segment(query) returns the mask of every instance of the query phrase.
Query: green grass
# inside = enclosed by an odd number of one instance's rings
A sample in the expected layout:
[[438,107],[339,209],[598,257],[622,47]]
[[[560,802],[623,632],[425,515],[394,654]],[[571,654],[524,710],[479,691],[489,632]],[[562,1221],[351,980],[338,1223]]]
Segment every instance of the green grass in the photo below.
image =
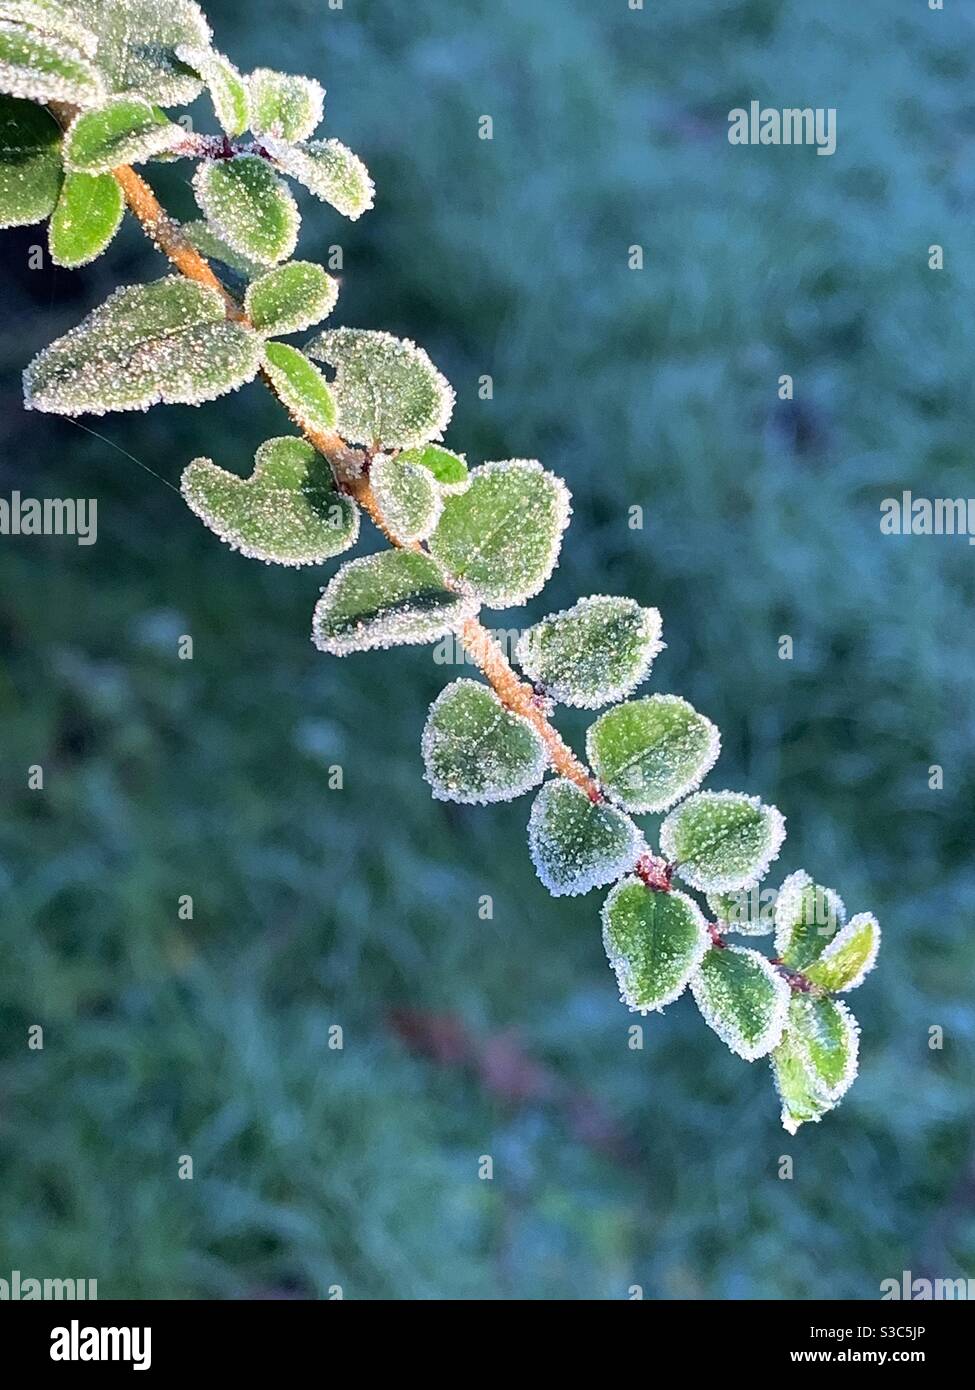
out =
[[[340,11],[291,0],[284,23],[263,34],[259,4],[211,5],[217,40],[239,63],[313,72],[328,87],[328,130],[364,155],[380,187],[376,209],[353,227],[309,202],[299,250],[312,259],[340,241],[346,258],[336,322],[406,333],[426,347],[459,391],[448,444],[481,459],[536,456],[568,480],[575,506],[560,568],[529,620],[587,593],[626,593],[662,609],[666,643],[649,688],[680,693],[721,726],[725,748],[709,783],[763,794],[788,815],[789,837],[773,880],[801,865],[880,918],[886,936],[878,968],[851,1002],[863,1028],[861,1076],[840,1110],[790,1140],[780,1128],[768,1067],[736,1060],[702,1024],[689,997],[645,1024],[646,1048],[635,1052],[599,938],[598,897],[552,902],[534,877],[524,843],[529,802],[479,809],[432,802],[417,751],[427,704],[453,675],[422,648],[328,660],[307,639],[322,573],[274,571],[222,548],[167,486],[196,453],[240,471],[284,418],[256,387],[214,406],[90,422],[164,481],[70,423],[20,412],[18,373],[28,356],[121,282],[160,272],[132,229],[105,260],[78,275],[23,270],[39,230],[7,234],[11,311],[1,337],[4,494],[98,497],[99,543],[85,550],[66,538],[0,540],[2,965],[0,976],[0,1272],[98,1278],[101,1295],[232,1297],[257,1292],[374,1297],[624,1297],[633,1282],[652,1296],[875,1298],[885,1276],[973,1273],[975,1215],[964,1180],[973,1147],[972,885],[972,553],[962,540],[880,537],[880,500],[907,487],[930,497],[971,493],[970,246],[974,62],[964,15],[890,3],[688,3],[639,11],[549,0],[351,5]],[[838,151],[731,148],[726,112],[754,97],[768,104],[837,106]],[[393,1009],[457,1016],[482,1046],[474,1065],[443,1065],[404,1046]],[[157,177],[175,210],[189,211],[188,167]],[[946,246],[946,270],[927,270],[930,243]],[[778,402],[776,381],[792,373],[797,400]],[[40,763],[45,791],[26,790],[26,766]],[[45,1026],[44,1051],[26,1050],[30,1024]],[[482,113],[494,115],[494,142],[475,139]],[[646,247],[643,272],[626,269],[632,243]],[[481,1154],[494,1156],[494,1182],[477,1181]],[[193,661],[176,659],[179,635],[193,635]],[[780,1154],[794,1156],[795,1179],[778,1180]],[[193,1182],[176,1177],[181,1154],[194,1156]],[[482,373],[494,376],[494,401],[477,398]],[[944,791],[928,790],[932,763],[944,766]],[[777,659],[783,633],[794,638],[794,661]],[[586,719],[562,721],[579,748]]]

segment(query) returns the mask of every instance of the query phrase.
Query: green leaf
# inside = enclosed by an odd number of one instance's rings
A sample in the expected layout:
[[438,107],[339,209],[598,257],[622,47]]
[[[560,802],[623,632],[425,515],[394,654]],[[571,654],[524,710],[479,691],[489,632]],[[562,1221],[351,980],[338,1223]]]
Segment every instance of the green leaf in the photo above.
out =
[[844,1094],[856,1077],[859,1045],[859,1026],[843,1001],[806,994],[795,994],[791,1001],[788,1013],[788,1028],[809,1075],[820,1095],[834,1104]]
[[766,903],[754,902],[754,894],[743,890],[728,893],[707,894],[708,907],[723,932],[732,932],[749,936],[762,936],[770,934],[773,929],[773,919]]
[[846,910],[842,900],[834,890],[815,884],[805,871],[799,869],[785,879],[776,897],[775,910],[775,946],[777,955],[792,969],[802,970],[820,955],[846,921]]
[[376,455],[370,467],[370,482],[384,520],[391,534],[402,543],[425,539],[436,525],[442,506],[441,496],[431,473],[424,468],[403,460],[401,456],[395,458],[385,455]]
[[172,122],[159,110],[138,96],[114,97],[97,109],[83,112],[74,119],[65,136],[64,157],[66,167],[74,171],[92,173],[107,172],[122,165],[143,162],[154,156],[174,148],[185,140],[185,133],[179,125]]
[[428,469],[445,492],[460,492],[465,490],[469,484],[469,473],[465,457],[432,443],[423,446],[402,451],[398,457],[402,460]]
[[191,45],[177,45],[176,57],[200,77],[208,88],[217,120],[223,131],[230,137],[240,136],[249,126],[249,104],[247,84],[237,69],[226,56],[212,49]]
[[229,160],[200,163],[193,180],[196,199],[215,233],[236,252],[269,267],[290,256],[296,244],[300,219],[297,207],[289,191],[266,162],[256,155],[242,155]]
[[379,331],[340,328],[325,331],[305,346],[308,355],[337,369],[333,390],[338,410],[340,432],[349,442],[387,448],[417,446],[441,435],[451,417],[455,393],[424,351],[413,343]]
[[117,93],[137,93],[150,102],[166,107],[188,104],[198,96],[203,85],[196,73],[178,58],[176,50],[182,45],[206,49],[210,47],[211,32],[198,6],[190,0],[72,0],[72,11],[98,39],[96,60],[109,91]]
[[547,753],[541,737],[527,720],[507,710],[491,689],[475,680],[461,679],[449,684],[431,705],[421,744],[426,777],[437,799],[472,804],[512,800],[541,782],[547,767]]
[[758,798],[728,791],[696,793],[673,810],[662,824],[660,835],[661,848],[666,857],[677,866],[677,872],[691,886],[705,892],[723,892],[750,887],[759,881],[778,854],[785,836],[785,821],[776,807],[762,804]]
[[477,611],[474,602],[450,589],[439,566],[426,553],[409,550],[388,550],[345,563],[328,585],[314,610],[313,641],[322,650],[341,657],[352,652],[408,644],[424,644],[455,630]]
[[315,141],[292,145],[268,136],[263,142],[280,169],[303,185],[316,197],[326,202],[352,221],[373,207],[375,188],[366,168],[359,158],[337,140]]
[[657,695],[619,705],[600,716],[587,732],[587,753],[597,777],[610,796],[630,811],[640,813],[663,811],[698,785],[717,759],[720,749],[720,736],[716,726],[684,700],[674,695]]
[[778,1045],[781,1038],[790,998],[790,988],[764,955],[754,950],[731,945],[708,950],[691,982],[691,990],[704,1020],[734,1053],[750,1061],[765,1055]]
[[629,875],[612,889],[602,909],[604,947],[618,980],[621,999],[631,1010],[643,1013],[661,1009],[678,998],[699,966],[708,947],[708,935],[703,915],[695,902],[681,891],[659,892],[650,890],[639,878]]
[[26,408],[68,415],[148,408],[157,402],[199,404],[236,389],[255,376],[261,361],[263,342],[249,327],[226,319],[223,298],[215,291],[173,275],[150,284],[120,288],[71,331],[37,355],[24,374]]
[[0,92],[41,103],[62,102],[78,105],[94,105],[103,98],[104,92],[100,75],[81,50],[62,37],[0,20]]
[[245,480],[218,467],[207,458],[194,459],[183,472],[181,487],[187,503],[197,516],[226,543],[248,557],[289,566],[316,565],[350,548],[358,537],[359,515],[355,502],[337,491],[328,462],[307,442],[294,436],[268,439],[256,452],[253,475]]
[[248,280],[257,278],[266,273],[266,267],[258,262],[241,255],[220,238],[205,220],[195,220],[183,224],[182,230],[187,239],[206,259],[219,261],[238,275]]
[[570,515],[570,498],[564,483],[535,461],[511,460],[488,463],[472,471],[470,485],[464,493],[447,497],[439,524],[430,541],[430,548],[448,571],[490,608],[502,608],[520,604],[539,592],[556,566],[562,537]]
[[310,262],[292,261],[263,275],[248,287],[245,298],[245,310],[255,328],[265,336],[282,335],[304,330],[325,318],[332,311],[338,296],[338,283],[318,265]]
[[781,1043],[771,1053],[771,1063],[776,1086],[782,1103],[781,1116],[782,1123],[787,1132],[794,1135],[803,1123],[819,1121],[833,1106],[823,1094],[806,1064],[805,1055],[800,1049],[796,1039],[787,1027]]
[[804,971],[809,980],[829,991],[847,991],[858,987],[875,964],[880,944],[880,927],[875,917],[868,912],[856,915],[834,935],[818,956]]
[[646,677],[656,654],[661,650],[661,619],[658,610],[642,608],[632,599],[597,595],[579,600],[571,609],[549,615],[520,636],[515,657],[530,680],[542,684],[553,699],[567,705],[591,710],[624,697]]
[[114,237],[121,223],[124,211],[124,199],[120,185],[110,173],[93,175],[84,173],[68,172],[65,177],[60,196],[49,225],[49,246],[54,263],[71,269],[89,263],[104,251]]
[[811,1121],[818,1122],[824,1114],[836,1105],[856,1077],[860,1029],[851,1013],[841,1001],[804,994],[794,994],[789,1005],[786,1028],[781,1042],[772,1054],[773,1072],[782,1103],[782,1124],[790,1134],[795,1134],[801,1124]]
[[618,810],[603,803],[594,803],[576,784],[564,779],[547,782],[541,789],[533,805],[528,828],[529,849],[538,877],[553,896],[579,895],[614,881],[633,867],[645,847],[641,834],[630,818]]
[[282,73],[266,68],[258,68],[247,79],[250,99],[252,128],[257,134],[274,136],[289,142],[303,140],[313,132],[323,118],[325,92],[317,81],[306,77]]
[[265,369],[279,397],[293,419],[301,428],[326,433],[334,428],[337,414],[334,402],[327,382],[314,365],[298,350],[284,343],[268,342],[265,348]]
[[57,202],[61,182],[60,129],[51,113],[34,103],[0,95],[0,228],[32,224],[50,215]]
[[93,58],[97,49],[97,37],[71,16],[63,6],[51,0],[0,0],[0,21],[8,21],[65,40],[86,57]]

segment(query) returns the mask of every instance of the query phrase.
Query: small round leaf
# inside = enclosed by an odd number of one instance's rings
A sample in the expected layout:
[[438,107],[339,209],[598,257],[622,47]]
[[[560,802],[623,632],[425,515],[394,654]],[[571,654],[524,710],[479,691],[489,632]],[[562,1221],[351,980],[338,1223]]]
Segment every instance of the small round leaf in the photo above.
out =
[[103,414],[113,410],[144,410],[156,403],[198,404],[224,394],[253,379],[260,367],[263,342],[249,327],[226,319],[223,298],[215,291],[174,275],[152,283],[120,288],[72,330],[38,354],[23,375],[26,408],[61,414]]
[[446,687],[431,706],[421,744],[426,776],[436,799],[472,804],[511,800],[534,787],[543,779],[547,765],[547,753],[541,737],[526,719],[507,710],[492,690],[476,681],[461,678]]
[[674,695],[656,695],[617,706],[600,716],[587,732],[587,754],[597,776],[609,795],[631,812],[643,813],[663,811],[698,786],[717,759],[720,749],[720,736],[716,726],[684,700]]
[[338,410],[340,430],[344,438],[353,443],[394,448],[417,446],[441,435],[451,417],[454,401],[453,390],[425,353],[413,343],[379,331],[340,328],[325,331],[305,346],[308,355],[337,369],[333,389]]
[[450,589],[439,566],[426,553],[410,550],[389,550],[345,563],[331,581],[314,609],[313,640],[321,650],[341,656],[357,651],[428,642],[457,629],[476,612],[476,603]]
[[248,87],[240,73],[227,57],[212,49],[191,45],[179,45],[176,49],[176,57],[200,77],[208,88],[217,120],[224,132],[231,137],[239,136],[248,128],[249,120]]
[[291,417],[301,428],[321,432],[333,430],[338,415],[328,384],[318,370],[301,352],[287,344],[271,342],[265,346],[265,370],[275,390]]
[[875,964],[880,944],[880,927],[875,917],[868,912],[856,915],[831,938],[816,959],[803,970],[809,980],[830,992],[851,990],[858,987]]
[[529,820],[528,835],[530,853],[539,878],[553,896],[579,895],[614,881],[633,867],[644,847],[643,839],[637,827],[624,813],[604,803],[595,803],[575,784],[564,778],[545,783],[536,797]]
[[469,471],[464,457],[435,444],[427,444],[422,446],[402,451],[399,456],[403,460],[428,469],[444,492],[462,492],[469,486]]
[[301,331],[324,319],[332,311],[338,296],[338,283],[316,263],[292,261],[266,273],[249,285],[245,297],[245,310],[255,328],[265,336],[276,336]]
[[120,185],[111,173],[97,174],[67,172],[49,226],[49,245],[53,261],[59,265],[73,269],[90,262],[103,252],[113,239],[121,223],[124,211],[124,199]]
[[217,235],[238,253],[267,266],[273,265],[291,255],[296,245],[300,216],[291,193],[267,163],[256,155],[241,155],[229,160],[204,162],[199,165],[193,180],[194,191],[198,203]]
[[351,220],[356,220],[373,206],[375,189],[366,167],[358,157],[337,140],[315,141],[292,145],[276,138],[266,137],[264,144],[282,172],[297,180],[317,198],[328,203]]
[[581,599],[569,610],[549,615],[520,636],[515,657],[530,680],[541,683],[553,699],[566,705],[594,709],[624,697],[648,675],[653,659],[660,649],[661,618],[657,609],[640,607],[633,599],[598,595]]
[[325,92],[318,82],[307,77],[282,73],[266,68],[258,68],[247,79],[251,125],[255,133],[277,137],[287,142],[300,141],[311,135],[323,118]]
[[777,955],[792,968],[802,970],[820,955],[846,921],[846,910],[842,900],[834,890],[815,884],[806,871],[798,870],[786,878],[776,896],[774,915],[775,919],[775,946]]
[[570,496],[562,480],[543,469],[537,461],[512,460],[488,463],[471,471],[469,489],[446,499],[442,516],[429,547],[449,572],[490,608],[502,608],[520,604],[539,592],[555,568],[570,513]]
[[0,95],[0,229],[32,224],[49,216],[57,203],[62,177],[60,146],[61,132],[53,114],[33,102]]
[[627,876],[612,889],[602,909],[604,947],[617,977],[622,1001],[632,1010],[643,1013],[661,1009],[678,998],[699,966],[708,947],[708,936],[703,915],[695,902],[680,891],[653,892],[636,876]]
[[245,480],[218,467],[208,459],[195,459],[183,472],[181,490],[190,508],[220,539],[246,556],[288,566],[316,565],[350,548],[358,537],[359,512],[353,500],[337,492],[328,462],[307,442],[294,436],[268,440],[256,451],[253,475]]
[[403,544],[426,538],[436,525],[442,506],[441,496],[430,470],[403,460],[401,455],[395,458],[385,455],[376,455],[370,467],[370,483],[384,520],[391,534]]
[[64,156],[66,168],[80,172],[95,173],[108,172],[122,165],[142,162],[154,156],[173,149],[186,139],[185,130],[140,96],[128,95],[113,98],[95,110],[84,111],[77,115],[65,135]]
[[703,1018],[733,1052],[749,1061],[765,1055],[780,1042],[790,998],[789,986],[764,955],[756,951],[739,946],[725,945],[708,951],[691,982],[691,990]]
[[691,886],[705,892],[724,892],[751,886],[759,881],[778,854],[785,836],[785,821],[776,807],[762,804],[758,798],[728,791],[696,793],[671,811],[661,826],[660,845],[665,856],[677,866],[677,872]]

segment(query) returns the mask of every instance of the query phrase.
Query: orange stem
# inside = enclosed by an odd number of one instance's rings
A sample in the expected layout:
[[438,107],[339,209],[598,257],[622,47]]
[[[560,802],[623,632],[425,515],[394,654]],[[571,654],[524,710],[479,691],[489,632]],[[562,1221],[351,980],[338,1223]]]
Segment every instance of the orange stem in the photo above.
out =
[[[591,774],[544,715],[533,688],[516,674],[496,639],[476,618],[465,621],[460,634],[467,650],[506,708],[528,720],[547,746],[551,765],[560,775],[575,783],[594,801],[602,800],[602,792]],[[154,244],[185,277],[218,292],[224,301],[228,317],[247,323],[246,314],[198,250],[188,241],[179,223],[167,213],[146,181],[131,166],[121,166],[113,171],[128,205]],[[351,448],[337,432],[310,429],[294,420],[310,443],[330,461],[344,489],[354,497],[393,546],[401,545],[389,531],[367,476],[368,454]],[[262,371],[262,379],[274,395],[278,395],[268,374]],[[417,542],[411,548],[423,549]]]

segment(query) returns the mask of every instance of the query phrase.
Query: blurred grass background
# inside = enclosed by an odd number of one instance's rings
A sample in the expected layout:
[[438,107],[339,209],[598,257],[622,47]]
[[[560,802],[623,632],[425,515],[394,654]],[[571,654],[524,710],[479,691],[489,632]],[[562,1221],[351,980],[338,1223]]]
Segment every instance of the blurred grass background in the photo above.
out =
[[[257,443],[286,425],[257,386],[215,405],[88,421],[105,438],[20,410],[19,373],[32,352],[74,323],[115,284],[157,276],[164,267],[133,227],[84,273],[27,269],[38,229],[7,234],[0,494],[98,497],[99,542],[5,537],[0,544],[3,962],[0,974],[0,1272],[98,1278],[101,1296],[324,1296],[336,1284],[350,1297],[622,1298],[635,1283],[649,1296],[875,1298],[885,1276],[975,1274],[975,1170],[973,1166],[972,553],[962,539],[881,537],[879,500],[907,488],[927,497],[972,494],[973,22],[963,5],[932,13],[920,0],[691,0],[630,11],[625,0],[348,0],[340,11],[313,0],[210,4],[217,43],[239,63],[314,73],[328,87],[327,129],[362,154],[379,183],[378,207],[357,225],[309,204],[298,253],[319,259],[341,244],[346,262],[336,321],[409,335],[425,345],[459,391],[448,443],[480,459],[535,455],[568,479],[576,510],[559,569],[529,619],[591,592],[628,593],[663,610],[667,643],[650,688],[679,692],[720,723],[725,751],[710,784],[760,792],[787,812],[790,836],[770,884],[802,865],[883,921],[881,966],[851,1001],[863,1027],[861,1077],[840,1110],[791,1139],[781,1130],[768,1067],[737,1061],[702,1024],[689,997],[646,1023],[644,1051],[627,1048],[629,1025],[600,945],[597,898],[553,902],[536,881],[525,850],[526,801],[480,810],[434,804],[420,775],[418,744],[427,704],[454,674],[421,648],[327,660],[308,641],[310,610],[326,573],[275,571],[233,555],[202,528],[170,486],[195,453],[245,473]],[[750,101],[838,108],[838,150],[730,147],[727,110]],[[174,211],[189,215],[188,166],[155,179]],[[26,790],[26,766],[44,766],[44,792]],[[795,401],[777,400],[779,374],[795,376]],[[945,270],[928,270],[929,244],[945,246]],[[479,1155],[494,1156],[494,1182],[477,1180]],[[32,1023],[45,1027],[43,1052],[24,1045]],[[479,115],[494,117],[494,141],[477,140]],[[179,635],[193,635],[194,660],[177,660]],[[181,1154],[193,1155],[194,1181],[177,1180]],[[193,895],[193,921],[177,919],[179,895]],[[644,270],[627,268],[630,245],[645,247]],[[494,377],[494,400],[477,398],[480,374]],[[929,765],[944,767],[944,790],[929,790]],[[780,635],[794,637],[794,660],[778,659]]]

